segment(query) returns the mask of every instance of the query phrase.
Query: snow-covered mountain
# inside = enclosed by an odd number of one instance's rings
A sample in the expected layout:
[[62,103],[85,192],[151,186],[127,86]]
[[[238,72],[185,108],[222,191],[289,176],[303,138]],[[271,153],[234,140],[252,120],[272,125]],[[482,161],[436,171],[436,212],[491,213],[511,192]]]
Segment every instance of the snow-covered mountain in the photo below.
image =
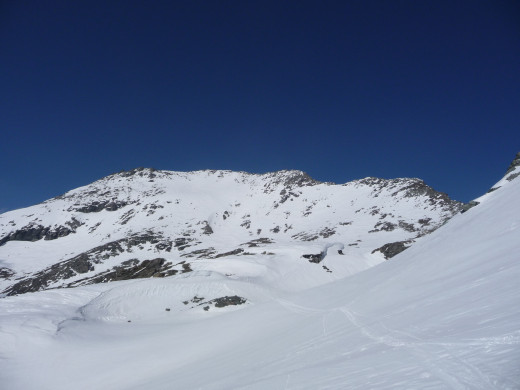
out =
[[[283,171],[259,175],[227,171],[172,172],[149,169],[136,169],[115,174],[35,206],[0,215],[0,263],[2,279],[0,290],[9,295],[18,294],[52,288],[145,277],[161,277],[201,270],[224,274],[229,278],[260,277],[282,290],[296,290],[328,282],[366,269],[407,248],[415,238],[434,230],[461,209],[461,203],[449,199],[447,195],[435,191],[418,179],[402,179],[388,180],[369,178],[340,185],[317,182],[301,171]],[[301,276],[288,281],[285,275],[289,273]]]
[[[4,214],[1,257],[6,277],[5,290],[12,295],[15,284],[30,280],[29,290],[45,290],[0,298],[0,387],[11,389],[396,389],[520,389],[520,260],[520,152],[504,176],[490,191],[457,213],[461,206],[414,179],[383,180],[365,179],[340,186],[315,182],[297,171],[262,175],[208,171],[182,174],[141,170],[117,174],[34,207]],[[140,266],[148,272],[154,259],[159,259],[154,278],[115,280],[109,283],[95,283]],[[67,261],[82,258],[94,268],[79,272]],[[44,279],[52,267],[58,267],[56,282]],[[30,241],[19,241],[23,235],[42,228]],[[386,262],[383,258],[409,245],[413,237],[412,245]],[[133,209],[132,217],[126,223],[121,217]],[[61,270],[71,269],[70,274],[58,275]],[[154,237],[142,242],[144,234]],[[123,264],[133,257],[138,262]]]

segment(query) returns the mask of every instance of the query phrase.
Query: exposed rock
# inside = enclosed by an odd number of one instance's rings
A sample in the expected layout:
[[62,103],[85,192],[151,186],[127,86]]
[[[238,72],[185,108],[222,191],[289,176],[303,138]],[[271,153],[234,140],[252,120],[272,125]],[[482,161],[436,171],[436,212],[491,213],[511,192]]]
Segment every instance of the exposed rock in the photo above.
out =
[[356,181],[355,183],[363,184],[373,188],[373,194],[376,198],[385,188],[392,189],[396,189],[391,195],[395,197],[399,195],[409,198],[424,196],[428,198],[427,202],[433,206],[438,206],[451,211],[455,213],[460,210],[463,204],[460,202],[450,199],[448,195],[444,193],[436,191],[419,179],[408,179],[404,178],[400,179],[394,179],[388,180],[379,178],[369,177],[364,179]]
[[222,307],[239,305],[244,304],[247,300],[244,298],[234,295],[236,296],[228,296],[217,298],[209,302],[214,302],[215,306],[220,308]]
[[75,232],[77,227],[81,225],[81,223],[73,218],[72,221],[66,222],[70,227],[62,226],[46,227],[36,224],[29,224],[15,231],[0,239],[0,247],[9,241],[28,241],[33,242],[41,239],[52,240],[67,236],[68,235]]
[[261,245],[262,244],[270,244],[274,242],[269,238],[267,238],[263,237],[258,239],[252,240],[240,245],[246,245],[249,247],[257,247]]
[[133,218],[135,214],[135,209],[134,211],[133,209],[126,212],[121,216],[120,221],[121,225],[125,225],[126,224]]
[[0,267],[0,278],[4,279],[8,279],[12,277],[15,273],[11,269],[4,267]]
[[127,202],[121,201],[106,201],[98,202],[100,201],[95,201],[90,204],[74,209],[69,209],[69,211],[76,211],[84,213],[94,213],[99,212],[103,210],[111,211],[115,211],[127,205]]
[[506,180],[511,181],[515,179],[520,176],[520,172],[512,174],[507,177],[506,176]]
[[382,253],[384,255],[385,259],[389,259],[400,253],[408,248],[414,241],[415,240],[408,240],[404,241],[400,241],[391,243],[388,243],[376,249],[371,252],[372,254],[378,251]]
[[318,254],[306,254],[302,255],[302,257],[308,259],[309,262],[318,264],[319,263],[325,258],[326,254],[326,252],[322,252]]
[[294,239],[298,239],[302,241],[313,241],[319,238],[319,236],[317,233],[311,232],[301,232],[291,236]]
[[461,213],[464,213],[470,209],[478,205],[480,203],[476,201],[470,201],[470,202],[464,205],[461,210]]
[[[72,258],[55,264],[11,286],[4,291],[8,295],[13,295],[37,291],[46,288],[53,283],[69,279],[76,275],[94,271],[95,264],[99,264],[111,257],[113,257],[127,251],[133,247],[146,243],[156,244],[160,247],[165,248],[171,247],[172,243],[151,234],[143,234],[107,243],[80,254]],[[109,271],[110,275],[106,277],[106,281],[113,280],[122,280],[117,278],[122,274],[127,277],[127,270],[129,266],[136,268],[132,271],[136,275],[146,275],[137,277],[146,277],[150,272],[143,270],[154,268],[159,260],[152,261],[140,266],[135,264],[136,259],[121,263],[122,268],[115,267],[113,270]],[[94,280],[96,277],[88,279]]]
[[320,231],[319,235],[324,238],[327,238],[335,234],[336,233],[335,230],[327,227],[328,228],[325,228],[321,231]]
[[513,171],[518,167],[520,166],[520,152],[518,152],[508,168],[507,172],[506,170],[506,174],[507,174]]
[[393,231],[398,226],[395,224],[387,221],[383,222],[379,221],[374,227],[374,229],[370,230],[369,233],[373,233],[381,231]]
[[215,249],[212,247],[208,248],[202,249],[192,251],[192,252],[181,254],[181,257],[189,257],[208,258],[213,258],[215,253],[216,253]]
[[295,198],[299,197],[300,195],[292,191],[287,191],[286,189],[282,189],[280,193],[281,197],[279,204],[281,204],[285,203],[288,199]]
[[173,266],[171,262],[167,262],[163,257],[150,260],[146,260],[139,262],[136,258],[125,262],[109,271],[102,273],[90,278],[85,279],[69,284],[68,287],[80,285],[102,283],[113,281],[135,279],[154,277],[164,277],[174,275],[180,272],[183,273],[192,271],[189,265],[184,262],[175,265],[182,264],[183,270],[181,271],[172,268]]
[[140,167],[127,171],[123,170],[115,174],[111,175],[106,178],[109,178],[114,176],[125,177],[130,177],[135,175],[137,176],[150,178],[151,179],[156,177],[155,172],[158,171],[154,168],[147,168]]
[[207,221],[203,221],[204,226],[203,226],[202,230],[204,235],[210,235],[214,233],[213,230]]
[[208,311],[210,307],[209,305],[213,304],[216,308],[224,308],[222,307],[241,305],[247,302],[245,298],[236,295],[232,296],[226,296],[217,298],[200,304],[198,306],[207,305],[202,308],[206,311]]
[[186,237],[179,237],[174,240],[174,246],[180,251],[181,251],[189,247],[200,243],[199,241],[195,241],[195,239]]
[[420,224],[424,227],[425,226],[430,225],[430,221],[433,219],[430,218],[426,218],[422,219],[419,219],[418,222]]
[[215,258],[218,258],[230,256],[242,254],[244,251],[245,250],[241,248],[237,248],[237,249],[227,252],[219,254],[216,255]]
[[399,223],[399,227],[409,232],[413,232],[417,231],[413,224],[408,223],[402,220],[400,220]]

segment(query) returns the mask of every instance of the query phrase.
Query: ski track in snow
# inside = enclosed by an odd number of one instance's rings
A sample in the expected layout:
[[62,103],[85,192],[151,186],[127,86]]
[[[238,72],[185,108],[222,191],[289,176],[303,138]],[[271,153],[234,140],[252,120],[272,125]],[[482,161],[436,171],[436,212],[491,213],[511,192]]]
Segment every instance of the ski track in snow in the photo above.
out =
[[[449,387],[455,389],[466,389],[469,384],[474,383],[486,384],[481,388],[492,388],[494,385],[490,379],[482,373],[479,369],[468,362],[457,357],[449,348],[453,344],[445,343],[425,342],[410,334],[400,331],[390,329],[381,322],[372,320],[370,325],[362,325],[359,320],[360,314],[353,311],[345,307],[339,309],[352,324],[359,329],[362,334],[372,340],[390,347],[403,348],[416,357],[429,370],[430,370]],[[460,379],[461,375],[466,379],[463,383]],[[380,332],[373,329],[377,327],[381,328]]]

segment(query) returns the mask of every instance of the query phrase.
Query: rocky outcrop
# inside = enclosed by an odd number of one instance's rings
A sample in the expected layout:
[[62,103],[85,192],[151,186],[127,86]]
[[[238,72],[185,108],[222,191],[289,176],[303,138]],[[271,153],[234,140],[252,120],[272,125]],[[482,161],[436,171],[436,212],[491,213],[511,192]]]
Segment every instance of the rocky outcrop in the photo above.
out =
[[218,258],[237,255],[243,254],[244,250],[245,249],[239,248],[236,249],[228,252],[218,254],[213,258]]
[[[114,281],[145,278],[154,277],[164,277],[174,275],[178,273],[184,273],[192,271],[190,264],[183,261],[174,265],[163,258],[156,258],[156,259],[140,261],[136,259],[128,260],[113,268],[112,270],[102,273],[90,278],[82,279],[66,286],[69,287],[80,285],[102,283]],[[181,266],[181,270],[172,267]]]
[[[163,258],[155,258],[155,259],[140,261],[136,259],[131,259],[124,262],[108,271],[97,274],[91,277],[85,278],[66,284],[58,284],[56,288],[108,282],[113,281],[144,278],[155,277],[164,277],[192,271],[190,264],[183,261],[174,265]],[[83,254],[71,260],[56,264],[43,271],[39,272],[34,275],[19,282],[6,289],[3,293],[9,296],[39,291],[47,288],[54,283],[66,280],[76,275],[89,272],[94,270],[94,268],[86,255]],[[176,270],[174,266],[179,266]]]
[[480,204],[476,201],[470,201],[470,202],[464,205],[461,210],[461,213],[465,213],[466,212],[470,209]]
[[215,300],[213,300],[209,302],[214,302],[215,307],[222,308],[222,307],[239,305],[244,304],[247,300],[244,298],[234,295],[236,296],[226,296],[214,299]]
[[318,264],[319,263],[325,258],[326,254],[326,252],[322,252],[318,254],[305,254],[301,256],[309,261],[309,262]]
[[234,306],[241,305],[247,302],[245,298],[235,295],[233,296],[227,296],[221,297],[199,304],[199,306],[204,306],[203,309],[207,312],[210,308],[210,304],[217,308],[221,308],[229,306]]
[[[133,247],[149,244],[153,245],[157,251],[164,251],[169,252],[173,244],[170,240],[166,240],[161,237],[148,233],[114,241],[101,245],[67,260],[55,264],[16,283],[4,291],[7,295],[13,295],[37,291],[47,288],[52,284],[67,280],[79,274],[83,274],[95,271],[95,264],[100,264],[112,257],[117,256],[123,253],[130,252]],[[157,261],[142,265],[132,271],[136,275],[149,275],[151,271],[143,271],[140,267],[144,267],[144,269],[155,269],[152,273],[159,273],[165,271],[167,268],[156,269]],[[110,279],[119,275],[127,275],[126,271],[128,263],[121,269],[114,269],[112,274],[105,279],[108,280],[122,280],[120,279]],[[138,277],[148,277],[146,276],[135,276]]]
[[415,240],[407,240],[405,241],[400,241],[386,244],[372,251],[372,254],[376,252],[381,252],[385,258],[385,259],[389,259],[409,248],[409,247]]
[[518,167],[520,167],[520,152],[518,152],[508,168],[507,172],[506,170],[506,175],[512,172]]
[[446,193],[439,192],[430,187],[422,180],[415,178],[384,179],[373,177],[364,178],[351,183],[360,184],[372,187],[372,192],[375,197],[378,197],[385,189],[394,191],[390,195],[394,197],[402,196],[405,198],[424,197],[428,197],[426,201],[428,205],[439,207],[445,210],[454,213],[459,212],[464,203],[450,199]]
[[8,279],[14,276],[14,272],[10,269],[5,267],[0,267],[0,278],[4,279]]
[[66,223],[68,226],[62,226],[58,225],[52,226],[44,226],[32,223],[23,227],[22,228],[10,233],[6,236],[0,239],[0,246],[1,246],[10,241],[25,241],[34,242],[42,239],[47,240],[53,240],[67,236],[72,233],[75,233],[77,228],[82,225],[80,222],[73,218],[72,220]]
[[74,210],[83,213],[95,213],[99,212],[103,210],[111,211],[115,211],[127,205],[127,202],[121,201],[95,201],[87,205],[73,209]]

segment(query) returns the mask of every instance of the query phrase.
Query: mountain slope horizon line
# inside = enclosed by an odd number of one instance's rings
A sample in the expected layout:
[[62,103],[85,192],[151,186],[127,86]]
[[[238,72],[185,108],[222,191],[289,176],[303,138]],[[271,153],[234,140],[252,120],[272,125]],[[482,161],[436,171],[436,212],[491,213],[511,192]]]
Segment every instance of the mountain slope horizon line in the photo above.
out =
[[[286,184],[299,185],[317,185],[322,184],[332,186],[343,186],[354,183],[364,183],[401,182],[405,180],[412,181],[425,186],[438,193],[449,196],[448,192],[439,191],[435,189],[419,177],[400,177],[386,178],[374,176],[369,176],[344,182],[324,181],[318,180],[314,178],[305,171],[296,169],[284,169],[259,173],[239,170],[219,169],[204,169],[185,171],[180,171],[164,169],[157,169],[153,167],[138,167],[127,170],[123,169],[117,172],[111,173],[85,185],[70,190],[62,194],[42,202],[42,203],[65,195],[69,192],[85,187],[98,182],[130,177],[135,175],[143,177],[147,176],[151,179],[155,178],[159,175],[185,177],[196,176],[204,174],[208,176],[213,175],[222,178],[227,175],[239,175],[243,176],[242,180],[263,178],[273,180],[276,184],[285,178]],[[463,204],[468,203],[457,200],[456,201]]]

